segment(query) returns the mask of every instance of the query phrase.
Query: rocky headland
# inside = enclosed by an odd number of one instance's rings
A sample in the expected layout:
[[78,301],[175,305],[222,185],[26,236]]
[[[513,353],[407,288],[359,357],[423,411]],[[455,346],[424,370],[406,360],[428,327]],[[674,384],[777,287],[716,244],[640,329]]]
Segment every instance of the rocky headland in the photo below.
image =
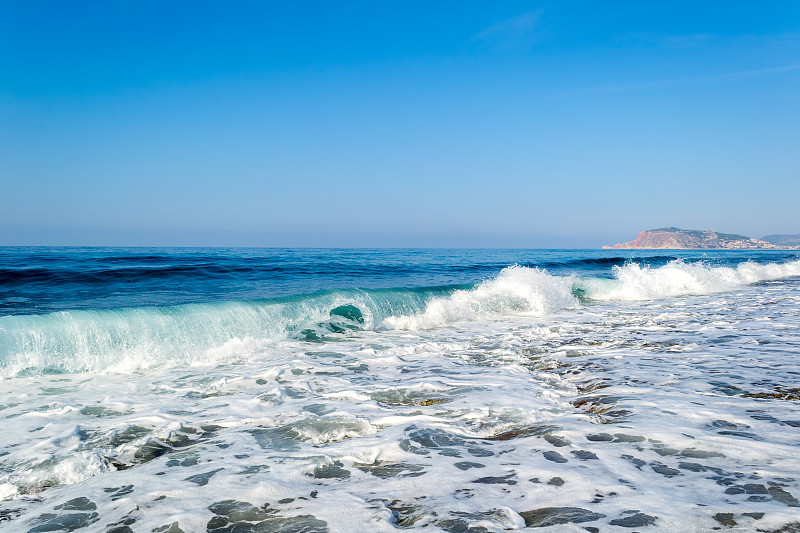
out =
[[710,230],[686,230],[673,227],[666,227],[641,232],[634,241],[616,244],[612,246],[602,246],[606,249],[800,249],[800,235],[771,235],[759,240],[742,235],[722,233]]

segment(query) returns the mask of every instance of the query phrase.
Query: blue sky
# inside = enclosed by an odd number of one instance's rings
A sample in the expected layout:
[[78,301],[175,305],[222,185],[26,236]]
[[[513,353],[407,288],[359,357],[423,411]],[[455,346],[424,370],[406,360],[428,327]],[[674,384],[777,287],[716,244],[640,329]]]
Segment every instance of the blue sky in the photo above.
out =
[[747,234],[800,233],[800,2],[519,2],[515,1],[207,2],[198,1],[16,2],[1,0],[0,19],[0,245],[129,245],[595,247],[634,238],[638,231],[667,225]]

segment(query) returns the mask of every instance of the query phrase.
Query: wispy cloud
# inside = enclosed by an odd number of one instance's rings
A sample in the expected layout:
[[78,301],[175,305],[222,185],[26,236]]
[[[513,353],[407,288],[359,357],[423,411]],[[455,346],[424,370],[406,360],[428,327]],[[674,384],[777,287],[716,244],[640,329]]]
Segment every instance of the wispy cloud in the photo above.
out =
[[515,17],[507,19],[486,28],[472,36],[471,40],[476,41],[483,41],[499,47],[511,49],[531,45],[535,37],[534,29],[544,10],[540,9],[539,10],[531,11]]
[[714,75],[667,79],[631,84],[615,85],[591,88],[581,92],[596,93],[605,93],[629,91],[675,85],[686,85],[702,83],[709,83],[733,81],[793,71],[800,70],[800,65],[788,65],[784,66],[735,72]]

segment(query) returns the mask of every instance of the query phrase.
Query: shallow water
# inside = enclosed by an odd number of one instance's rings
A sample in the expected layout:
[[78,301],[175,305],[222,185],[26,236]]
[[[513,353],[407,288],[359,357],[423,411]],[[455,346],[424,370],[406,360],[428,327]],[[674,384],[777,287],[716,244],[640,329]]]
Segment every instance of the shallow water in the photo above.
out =
[[[0,318],[1,360],[0,525],[12,531],[380,531],[425,527],[431,531],[495,531],[531,527],[547,531],[707,531],[713,528],[772,531],[800,521],[800,365],[800,264],[792,254],[737,253],[619,256],[619,251],[541,252],[483,252],[476,263],[501,265],[476,280],[464,253],[425,251],[433,284],[390,283],[390,274],[359,274],[364,282],[316,287],[319,279],[290,282],[324,292],[309,296],[276,294],[265,281],[256,301],[227,302],[219,286],[206,302],[183,300],[186,292],[167,287],[149,307],[74,305],[52,315],[49,304],[26,315],[9,313]],[[145,299],[150,284],[145,275],[141,287],[123,298]],[[163,307],[171,296],[178,307]]]

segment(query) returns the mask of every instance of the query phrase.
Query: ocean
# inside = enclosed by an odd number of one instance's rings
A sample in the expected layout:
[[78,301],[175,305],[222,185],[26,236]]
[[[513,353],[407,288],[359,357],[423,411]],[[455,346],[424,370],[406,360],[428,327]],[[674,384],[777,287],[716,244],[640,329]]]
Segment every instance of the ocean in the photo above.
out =
[[800,258],[798,251],[83,248],[0,248],[0,529],[7,531],[197,532],[385,532],[401,529],[471,533],[533,528],[543,531],[775,531],[800,521]]

